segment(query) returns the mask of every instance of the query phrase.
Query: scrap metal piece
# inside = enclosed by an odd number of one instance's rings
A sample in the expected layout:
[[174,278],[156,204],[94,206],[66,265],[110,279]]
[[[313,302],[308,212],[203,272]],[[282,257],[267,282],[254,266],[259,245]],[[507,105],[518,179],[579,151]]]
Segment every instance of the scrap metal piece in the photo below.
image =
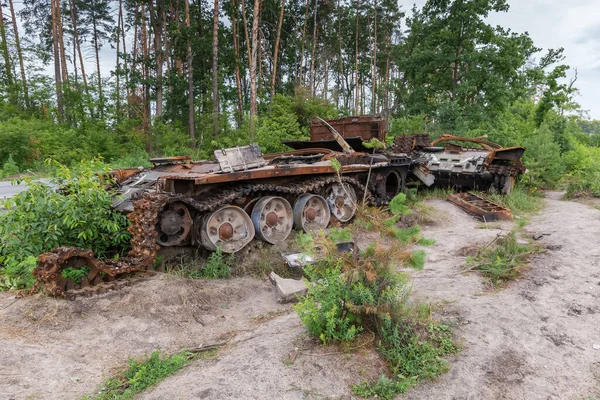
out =
[[512,211],[509,209],[485,199],[470,192],[465,192],[463,193],[456,193],[449,195],[448,200],[471,214],[481,219],[485,222],[497,220],[512,220]]
[[229,173],[237,171],[243,171],[254,168],[259,168],[265,166],[266,162],[259,147],[253,144],[253,145],[238,147],[227,149],[215,150],[214,153],[215,157],[219,164],[222,172]]

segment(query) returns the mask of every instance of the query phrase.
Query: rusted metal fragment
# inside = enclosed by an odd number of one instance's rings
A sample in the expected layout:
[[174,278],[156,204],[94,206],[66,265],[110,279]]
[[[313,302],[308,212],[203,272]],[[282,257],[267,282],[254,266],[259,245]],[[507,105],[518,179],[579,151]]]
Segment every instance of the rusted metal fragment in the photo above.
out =
[[471,214],[483,220],[484,222],[498,220],[512,220],[512,212],[511,210],[500,205],[487,200],[470,192],[465,192],[463,193],[456,193],[449,195],[448,200]]

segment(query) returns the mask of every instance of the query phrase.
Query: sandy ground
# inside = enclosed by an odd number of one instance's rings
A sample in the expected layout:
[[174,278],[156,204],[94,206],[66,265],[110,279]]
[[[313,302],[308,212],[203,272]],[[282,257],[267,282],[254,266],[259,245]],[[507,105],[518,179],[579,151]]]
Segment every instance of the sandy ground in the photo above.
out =
[[[308,337],[295,314],[286,306],[278,305],[269,282],[245,278],[222,281],[192,281],[160,275],[127,289],[97,297],[70,302],[39,297],[18,300],[0,292],[0,399],[72,399],[93,391],[103,380],[125,365],[128,357],[139,357],[158,348],[165,352],[227,340],[231,343],[219,351],[216,358],[195,361],[142,395],[141,399],[297,399],[352,398],[351,385],[385,372],[385,365],[368,346],[347,354],[332,346],[324,348]],[[450,372],[407,393],[408,399],[586,399],[600,396],[600,350],[593,349],[600,341],[600,210],[588,205],[558,200],[558,194],[550,193],[544,210],[527,225],[528,232],[549,234],[538,242],[551,250],[532,259],[529,271],[502,291],[491,292],[479,273],[460,273],[467,252],[513,227],[512,223],[481,224],[444,200],[429,202],[447,216],[443,221],[424,230],[425,236],[438,241],[426,250],[429,256],[424,270],[411,272],[415,299],[443,304],[437,317],[451,324],[464,351],[450,358]],[[292,363],[289,354],[295,351],[297,355]]]

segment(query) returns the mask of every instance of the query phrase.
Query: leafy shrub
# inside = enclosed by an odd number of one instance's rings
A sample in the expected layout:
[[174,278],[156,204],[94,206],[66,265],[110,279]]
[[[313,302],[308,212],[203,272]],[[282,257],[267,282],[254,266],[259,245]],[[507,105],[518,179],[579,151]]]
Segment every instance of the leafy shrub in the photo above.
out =
[[600,147],[593,147],[578,143],[574,146],[573,150],[566,154],[565,159],[569,171],[566,177],[567,185],[567,192],[569,196],[581,194],[591,194],[596,196],[600,196]]
[[308,292],[294,308],[312,336],[318,337],[324,344],[352,341],[361,331],[377,332],[379,337],[379,350],[390,366],[392,378],[383,377],[376,383],[364,383],[354,388],[356,394],[367,397],[374,396],[389,399],[423,379],[433,378],[447,369],[447,363],[439,357],[457,351],[448,328],[431,320],[430,315],[431,309],[408,304],[410,287],[406,276],[395,271],[395,262],[412,262],[396,249],[386,250],[373,244],[359,254],[358,258],[337,253],[333,242],[322,235],[314,237],[313,248],[318,247],[321,251],[316,257],[317,263],[305,268],[305,273],[311,282],[308,286]]
[[202,271],[202,276],[206,278],[213,279],[224,279],[228,278],[231,274],[231,265],[234,260],[234,254],[230,254],[226,256],[223,254],[221,249],[217,246],[217,250],[209,256],[207,265]]
[[565,167],[560,152],[560,146],[554,142],[552,134],[548,128],[544,125],[537,130],[536,134],[525,141],[524,145],[527,149],[523,156],[523,160],[528,170],[528,172],[522,176],[521,181],[528,186],[534,189],[545,188],[554,188],[561,179],[565,171]]
[[31,271],[35,268],[37,255],[59,246],[68,246],[90,248],[100,257],[107,257],[111,251],[122,251],[127,247],[130,237],[126,229],[127,223],[126,217],[112,209],[112,196],[105,188],[106,182],[95,172],[107,169],[101,162],[96,160],[88,162],[82,162],[72,169],[57,164],[56,174],[50,182],[63,190],[57,191],[45,183],[32,181],[28,190],[18,194],[5,202],[4,207],[8,209],[6,213],[0,215],[0,289],[17,289],[29,287],[33,282]]
[[8,176],[15,175],[19,173],[19,168],[17,164],[15,163],[11,154],[0,170],[0,178],[3,178]]

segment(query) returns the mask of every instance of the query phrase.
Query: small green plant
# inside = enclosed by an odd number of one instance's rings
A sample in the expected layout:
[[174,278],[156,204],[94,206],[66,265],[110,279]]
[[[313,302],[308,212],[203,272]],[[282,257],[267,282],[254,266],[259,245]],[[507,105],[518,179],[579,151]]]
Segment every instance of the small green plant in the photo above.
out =
[[86,266],[83,267],[78,269],[76,269],[72,267],[68,267],[63,270],[61,274],[63,278],[73,280],[75,284],[80,284],[83,278],[83,277],[87,276],[90,270],[90,268]]
[[421,250],[417,250],[412,252],[409,262],[410,266],[415,269],[420,270],[424,268],[425,263],[426,255],[425,251]]
[[136,359],[130,359],[127,370],[118,372],[115,377],[108,379],[98,390],[96,394],[84,396],[81,400],[120,400],[131,399],[137,394],[154,385],[179,370],[189,362],[194,359],[202,357],[205,358],[213,356],[218,351],[214,349],[195,354],[185,350],[183,350],[170,356],[162,354],[158,351],[154,351],[151,355],[140,360]]
[[337,228],[332,228],[329,233],[329,238],[334,242],[338,243],[343,242],[347,242],[352,240],[352,233],[349,228],[345,228],[341,229]]
[[213,279],[225,279],[230,277],[231,273],[231,266],[234,260],[234,254],[224,255],[220,247],[217,247],[217,250],[210,255],[206,267],[202,271],[202,276],[206,278]]
[[516,233],[514,230],[504,237],[495,239],[492,243],[485,246],[473,257],[467,258],[466,268],[470,270],[480,270],[486,278],[487,277],[493,286],[500,286],[509,281],[518,277],[522,269],[526,264],[527,259],[530,255],[542,251],[538,245],[520,244],[517,239]]
[[483,196],[488,198],[492,202],[498,203],[512,210],[514,214],[525,215],[537,212],[542,208],[543,204],[542,198],[540,196],[536,191],[532,191],[523,187],[524,186],[516,185],[508,195],[492,194],[483,193]]

